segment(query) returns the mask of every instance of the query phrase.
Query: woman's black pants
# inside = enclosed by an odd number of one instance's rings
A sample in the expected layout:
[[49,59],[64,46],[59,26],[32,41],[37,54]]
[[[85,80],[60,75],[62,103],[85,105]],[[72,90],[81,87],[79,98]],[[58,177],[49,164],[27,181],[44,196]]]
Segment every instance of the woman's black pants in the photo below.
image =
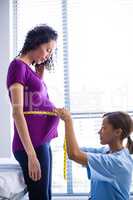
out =
[[52,196],[51,193],[52,175],[52,157],[51,148],[49,143],[46,143],[42,145],[35,149],[38,159],[40,163],[41,169],[42,178],[38,181],[34,181],[29,177],[28,168],[28,161],[27,154],[24,152],[26,151],[16,151],[14,155],[16,159],[19,163],[22,169],[23,173],[29,196],[29,200],[51,200]]

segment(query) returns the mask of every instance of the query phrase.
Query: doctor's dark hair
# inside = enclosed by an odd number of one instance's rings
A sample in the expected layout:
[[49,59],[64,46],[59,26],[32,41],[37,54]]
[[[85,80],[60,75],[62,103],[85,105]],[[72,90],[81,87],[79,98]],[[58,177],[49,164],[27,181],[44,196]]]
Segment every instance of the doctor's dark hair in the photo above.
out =
[[[37,49],[40,45],[50,42],[52,40],[57,41],[58,35],[56,31],[51,27],[45,24],[40,24],[42,25],[39,25],[30,30],[27,34],[25,39],[24,44],[19,54],[19,56],[22,55],[24,55],[30,51],[33,50]],[[52,64],[53,66],[53,59],[52,54],[48,62],[47,61],[47,65],[48,65]],[[50,66],[48,68],[50,71]]]
[[133,154],[133,142],[130,135],[131,135],[131,134],[133,130],[133,121],[129,114],[125,112],[118,111],[116,112],[112,112],[106,113],[102,116],[105,117],[106,117],[108,121],[112,126],[115,129],[119,129],[119,127],[122,131],[121,138],[122,140],[126,138],[127,138],[127,147],[129,150],[130,154]]

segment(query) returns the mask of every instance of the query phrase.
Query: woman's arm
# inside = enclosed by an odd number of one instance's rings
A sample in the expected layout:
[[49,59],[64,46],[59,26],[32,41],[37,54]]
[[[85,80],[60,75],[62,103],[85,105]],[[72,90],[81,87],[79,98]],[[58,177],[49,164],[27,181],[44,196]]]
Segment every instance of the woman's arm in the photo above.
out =
[[36,155],[35,151],[32,144],[29,134],[27,125],[23,112],[23,86],[21,84],[17,83],[14,83],[9,89],[11,93],[12,107],[13,112],[12,113],[15,124],[19,134],[19,136],[21,140],[25,150],[28,156],[32,155]]
[[37,158],[36,153],[32,144],[32,142],[29,134],[27,125],[23,112],[23,85],[22,85],[18,83],[13,83],[15,84],[11,85],[9,89],[11,93],[11,97],[13,113],[13,116],[16,127],[17,128],[20,139],[23,145],[28,157],[28,162],[29,176],[35,181],[39,180],[41,177],[41,171],[40,164]]
[[81,151],[78,145],[75,135],[73,125],[72,119],[71,117],[70,112],[65,109],[55,109],[55,113],[59,116],[60,116],[63,121],[64,119],[65,125],[65,132],[67,148],[67,151],[69,159],[73,160],[78,163],[83,165],[87,166],[88,162],[87,154]]

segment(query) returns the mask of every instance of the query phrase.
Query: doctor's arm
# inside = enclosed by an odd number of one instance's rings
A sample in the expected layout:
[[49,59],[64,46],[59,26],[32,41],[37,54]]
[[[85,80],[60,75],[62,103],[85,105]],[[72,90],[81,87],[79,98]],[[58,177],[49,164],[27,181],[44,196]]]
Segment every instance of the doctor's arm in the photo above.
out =
[[88,164],[88,158],[87,153],[84,152],[80,149],[78,144],[77,141],[74,131],[73,122],[69,111],[65,109],[55,109],[55,113],[64,121],[65,125],[65,133],[67,149],[67,152],[69,159],[74,161],[85,166],[89,165]]

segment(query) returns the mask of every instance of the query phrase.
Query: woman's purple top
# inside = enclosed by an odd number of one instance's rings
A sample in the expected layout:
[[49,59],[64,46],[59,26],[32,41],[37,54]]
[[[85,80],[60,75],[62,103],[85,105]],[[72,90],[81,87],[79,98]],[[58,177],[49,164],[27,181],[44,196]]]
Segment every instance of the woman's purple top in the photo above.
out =
[[[23,107],[23,111],[52,111],[55,107],[54,105],[49,99],[47,88],[44,82],[39,76],[39,75],[30,68],[27,64],[20,60],[16,59],[15,59],[10,63],[7,76],[7,87],[9,92],[10,102],[11,100],[11,95],[9,89],[10,86],[15,83],[19,83],[23,85],[24,87],[24,93],[23,100],[24,104]],[[34,147],[37,147],[46,142],[49,142],[58,135],[57,131],[57,127],[59,122],[59,118],[57,116],[53,116],[40,114],[36,114],[32,115],[24,115],[26,120],[30,136]],[[14,153],[15,152],[19,150],[24,150],[24,148],[22,144],[16,127],[14,122],[14,135],[12,148]]]

